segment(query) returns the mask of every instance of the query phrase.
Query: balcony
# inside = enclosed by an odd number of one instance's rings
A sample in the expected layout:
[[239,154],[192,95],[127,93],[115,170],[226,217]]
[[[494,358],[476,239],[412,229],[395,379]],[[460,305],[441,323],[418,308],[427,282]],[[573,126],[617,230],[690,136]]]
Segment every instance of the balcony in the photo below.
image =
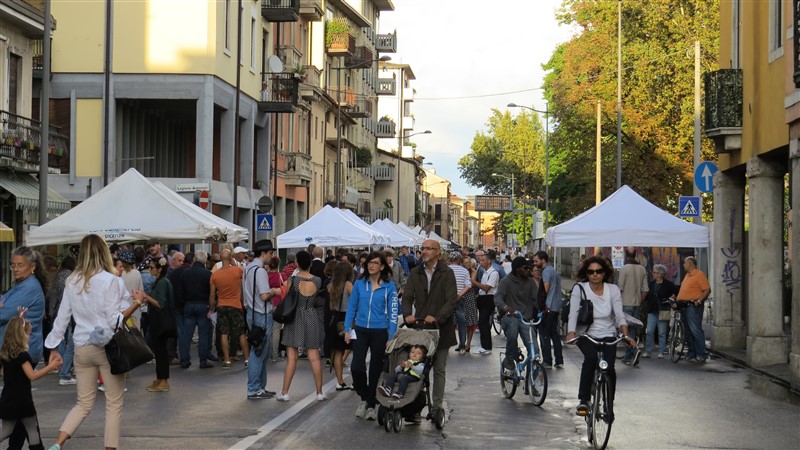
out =
[[371,175],[371,167],[352,167],[347,169],[347,186],[355,189],[360,193],[372,193],[374,181]]
[[356,38],[351,32],[349,24],[346,18],[334,18],[326,23],[326,35],[325,33],[326,46],[328,53],[333,56],[350,56],[354,54],[356,50]]
[[294,73],[262,73],[262,87],[261,98],[258,104],[259,110],[263,112],[276,113],[291,113],[295,112],[298,103],[299,75]]
[[351,117],[358,118],[365,118],[372,117],[373,108],[373,104],[369,99],[365,98],[357,98],[352,106],[348,107],[348,113]]
[[727,153],[742,148],[741,140],[742,132],[743,102],[742,69],[721,69],[705,74],[705,132],[708,137],[714,140],[717,153]]
[[285,180],[286,185],[295,186],[305,186],[309,184],[313,178],[311,156],[303,153],[293,152],[285,154],[286,163]]
[[393,218],[393,210],[389,208],[376,208],[374,211],[374,216],[373,216],[375,221],[380,220],[387,219],[392,220]]
[[397,53],[397,37],[396,32],[389,34],[377,34],[377,41],[375,47],[377,52],[382,53]]
[[355,52],[350,56],[346,56],[344,62],[345,66],[354,69],[369,69],[374,61],[373,53],[369,48],[362,46],[355,47]]
[[338,101],[341,107],[348,110],[347,112],[355,107],[356,101],[355,91],[351,87],[345,86],[341,86],[338,90],[335,86],[327,88],[328,94],[335,100],[333,101]]
[[395,167],[387,165],[378,165],[373,168],[374,170],[374,177],[375,181],[394,181]]
[[[41,123],[0,109],[0,166],[12,167],[16,170],[27,172],[37,172],[39,168],[41,141]],[[48,166],[51,173],[60,173],[62,168],[67,169],[69,165],[69,138],[58,133],[58,127],[50,126]]]
[[261,0],[261,8],[262,16],[270,22],[295,22],[298,20],[300,9],[300,0]]
[[43,39],[36,39],[31,41],[32,65],[32,74],[34,78],[42,78],[43,70]]
[[293,45],[283,44],[279,46],[278,53],[280,58],[283,63],[285,71],[299,71],[303,69],[302,60],[302,52]]
[[378,138],[395,138],[395,129],[396,125],[393,121],[381,120],[376,123],[376,129],[375,136]]
[[378,78],[378,82],[376,88],[376,93],[379,95],[389,95],[393,96],[396,95],[396,87],[397,83],[395,78]]
[[300,96],[305,100],[311,101],[316,100],[321,93],[321,70],[313,65],[304,65],[305,81],[300,85],[299,92]]
[[300,16],[310,21],[319,21],[323,16],[324,11],[322,5],[322,0],[300,0],[300,8],[299,12]]

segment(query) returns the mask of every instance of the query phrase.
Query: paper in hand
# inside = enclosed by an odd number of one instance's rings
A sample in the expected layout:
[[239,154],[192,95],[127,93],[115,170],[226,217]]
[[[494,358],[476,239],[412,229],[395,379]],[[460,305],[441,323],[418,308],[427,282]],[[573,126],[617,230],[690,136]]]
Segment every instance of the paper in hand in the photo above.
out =
[[356,334],[356,333],[355,329],[352,329],[349,331],[350,339],[353,340],[357,339]]

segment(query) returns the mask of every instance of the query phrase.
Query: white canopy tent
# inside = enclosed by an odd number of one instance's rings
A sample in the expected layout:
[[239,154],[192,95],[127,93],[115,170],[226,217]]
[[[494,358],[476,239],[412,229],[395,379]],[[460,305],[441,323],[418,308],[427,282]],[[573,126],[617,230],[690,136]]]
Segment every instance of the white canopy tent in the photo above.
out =
[[389,245],[390,238],[382,231],[377,230],[363,220],[359,217],[352,211],[348,209],[338,209],[338,211],[345,219],[358,226],[365,229],[377,232],[379,235],[380,239],[377,244],[384,245]]
[[623,246],[670,247],[680,247],[703,248],[709,246],[709,232],[705,227],[687,222],[664,211],[646,200],[629,187],[625,185],[596,206],[562,224],[546,229],[546,240],[549,245],[556,247]]
[[282,248],[303,248],[311,244],[326,246],[345,246],[378,245],[385,243],[386,236],[369,227],[364,227],[357,223],[352,222],[350,218],[337,209],[327,205],[304,223],[277,237],[277,247]]
[[[449,247],[453,244],[451,242],[443,238],[433,231],[429,231],[431,232],[427,233],[427,238],[435,240],[440,243],[440,244],[443,248],[445,247]],[[419,234],[423,235],[426,233],[422,230]]]
[[402,222],[396,223],[392,222],[389,218],[385,218],[381,221],[396,229],[400,232],[409,237],[413,240],[413,244],[408,245],[421,245],[424,240],[424,238],[418,234],[413,232],[409,227]]
[[107,186],[78,205],[57,218],[33,230],[28,234],[26,244],[32,246],[62,244],[79,242],[86,234],[98,234],[109,242],[127,242],[159,239],[172,243],[186,243],[210,241],[238,242],[248,239],[248,230],[218,217],[200,208],[159,183],[152,183],[134,169],[130,169]]
[[392,226],[393,224],[379,220],[372,223],[371,226],[375,230],[384,234],[388,237],[388,245],[395,247],[404,246],[410,246],[415,245],[415,239],[406,234],[402,233],[402,231]]

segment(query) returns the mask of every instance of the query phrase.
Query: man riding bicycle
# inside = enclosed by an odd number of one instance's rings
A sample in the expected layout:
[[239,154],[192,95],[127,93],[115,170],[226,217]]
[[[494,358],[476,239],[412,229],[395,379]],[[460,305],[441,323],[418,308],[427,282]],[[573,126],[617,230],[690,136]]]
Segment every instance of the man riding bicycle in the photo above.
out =
[[529,319],[538,314],[539,302],[543,299],[538,299],[538,289],[531,276],[531,264],[523,257],[517,257],[512,262],[512,273],[501,280],[494,298],[494,302],[501,317],[501,326],[507,338],[505,368],[511,370],[515,369],[513,363],[519,355],[518,336],[522,337],[524,347],[529,348],[529,340],[528,325],[522,323],[515,315],[519,311],[525,319]]

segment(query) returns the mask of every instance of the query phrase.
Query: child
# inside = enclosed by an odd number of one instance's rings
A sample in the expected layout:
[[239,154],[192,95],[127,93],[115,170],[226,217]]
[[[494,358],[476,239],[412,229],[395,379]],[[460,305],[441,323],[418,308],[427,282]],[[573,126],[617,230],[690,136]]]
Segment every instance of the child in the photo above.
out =
[[[398,399],[403,398],[407,387],[409,383],[416,382],[420,380],[425,367],[424,359],[428,350],[423,346],[419,345],[415,345],[411,347],[408,360],[402,362],[396,367],[394,372],[387,377],[383,386],[378,387],[380,391],[384,396]],[[399,383],[398,389],[393,394],[392,391],[395,383]]]
[[4,373],[4,387],[0,396],[0,418],[2,422],[0,441],[7,439],[11,434],[17,422],[21,422],[27,433],[30,449],[44,449],[40,437],[39,427],[31,391],[31,382],[43,377],[50,371],[59,368],[59,362],[51,362],[45,367],[34,371],[28,351],[28,346],[31,330],[31,324],[22,317],[14,317],[8,322],[0,354],[0,360]]

